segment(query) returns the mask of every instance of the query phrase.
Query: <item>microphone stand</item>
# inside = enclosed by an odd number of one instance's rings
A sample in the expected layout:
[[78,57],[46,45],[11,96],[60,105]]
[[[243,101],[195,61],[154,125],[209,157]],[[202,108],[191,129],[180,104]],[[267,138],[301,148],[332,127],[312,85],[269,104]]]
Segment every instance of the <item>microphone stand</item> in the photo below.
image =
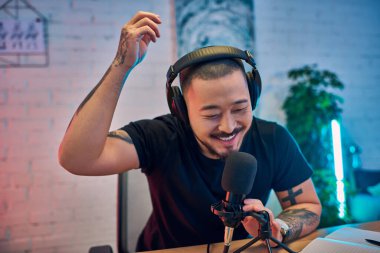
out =
[[258,231],[259,235],[246,244],[234,251],[234,253],[239,253],[246,249],[252,245],[260,240],[264,240],[266,245],[268,253],[272,253],[272,249],[270,245],[270,241],[277,243],[278,247],[285,249],[287,252],[292,253],[297,253],[289,248],[287,245],[281,242],[272,236],[272,234],[270,224],[270,217],[267,211],[262,211],[257,213],[255,212],[246,212],[244,216],[249,216],[253,217],[260,223],[260,227]]
[[[224,210],[223,206],[223,201],[221,201],[212,205],[211,206],[211,211],[216,215],[228,226],[233,229],[239,225],[241,220],[248,216],[255,218],[259,222],[260,226],[258,231],[259,235],[246,244],[234,251],[234,253],[239,253],[246,249],[252,245],[260,240],[264,240],[268,252],[272,253],[270,244],[270,240],[276,243],[280,247],[284,249],[290,253],[297,253],[289,248],[289,247],[272,236],[270,224],[270,217],[267,211],[255,212],[243,212],[241,208],[242,207],[236,208],[231,212]],[[230,245],[225,245],[224,252],[222,253],[227,253]]]

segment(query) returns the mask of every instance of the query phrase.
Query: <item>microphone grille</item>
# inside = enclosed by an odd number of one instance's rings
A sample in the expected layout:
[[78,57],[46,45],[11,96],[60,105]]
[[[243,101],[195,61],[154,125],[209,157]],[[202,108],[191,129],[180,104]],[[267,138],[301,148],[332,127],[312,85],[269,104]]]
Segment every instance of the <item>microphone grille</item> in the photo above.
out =
[[253,184],[257,171],[257,161],[255,157],[247,153],[234,151],[227,157],[222,177],[222,185],[223,189],[227,192],[231,192],[235,194],[242,194],[247,195],[251,191]]

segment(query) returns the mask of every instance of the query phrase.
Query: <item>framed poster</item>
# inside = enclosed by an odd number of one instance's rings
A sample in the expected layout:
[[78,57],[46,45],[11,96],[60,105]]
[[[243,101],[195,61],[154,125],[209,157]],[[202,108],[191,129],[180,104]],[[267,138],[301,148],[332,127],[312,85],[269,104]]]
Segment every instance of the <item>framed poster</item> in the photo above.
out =
[[43,67],[48,66],[48,47],[47,24],[46,18],[25,0],[9,0],[0,6],[0,67]]

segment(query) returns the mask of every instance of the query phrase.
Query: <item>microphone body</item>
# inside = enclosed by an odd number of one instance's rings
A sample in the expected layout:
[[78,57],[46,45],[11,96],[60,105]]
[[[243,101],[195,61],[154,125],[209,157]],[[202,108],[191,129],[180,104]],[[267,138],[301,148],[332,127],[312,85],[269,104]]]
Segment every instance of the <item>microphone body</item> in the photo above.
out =
[[213,213],[219,216],[225,225],[224,246],[224,253],[228,252],[232,240],[234,229],[239,226],[241,221],[244,217],[244,213],[242,210],[243,201],[248,193],[251,191],[257,170],[257,161],[253,156],[247,153],[237,152],[233,152],[227,157],[225,166],[222,177],[222,187],[226,192],[225,200],[223,200],[219,203],[211,206]]

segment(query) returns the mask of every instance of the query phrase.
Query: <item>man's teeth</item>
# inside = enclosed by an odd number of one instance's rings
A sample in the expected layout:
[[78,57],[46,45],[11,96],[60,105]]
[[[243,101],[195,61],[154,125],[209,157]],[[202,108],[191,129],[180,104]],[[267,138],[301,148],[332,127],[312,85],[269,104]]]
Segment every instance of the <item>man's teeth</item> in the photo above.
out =
[[219,137],[220,140],[224,141],[228,141],[232,139],[237,135],[236,134],[226,137]]

